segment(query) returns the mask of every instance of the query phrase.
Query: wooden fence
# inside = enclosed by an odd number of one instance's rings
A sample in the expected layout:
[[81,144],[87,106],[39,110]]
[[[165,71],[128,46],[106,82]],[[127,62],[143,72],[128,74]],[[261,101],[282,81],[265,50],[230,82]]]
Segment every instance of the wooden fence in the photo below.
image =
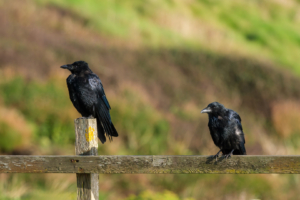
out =
[[300,174],[300,156],[234,156],[228,159],[220,158],[217,161],[209,156],[174,156],[170,155],[160,156],[151,155],[139,156],[97,156],[98,143],[96,123],[95,119],[82,119],[80,118],[75,120],[76,143],[75,148],[76,156],[0,156],[0,173],[76,173],[77,179],[77,188],[78,200],[91,200],[99,198],[99,185],[98,174],[192,174]]

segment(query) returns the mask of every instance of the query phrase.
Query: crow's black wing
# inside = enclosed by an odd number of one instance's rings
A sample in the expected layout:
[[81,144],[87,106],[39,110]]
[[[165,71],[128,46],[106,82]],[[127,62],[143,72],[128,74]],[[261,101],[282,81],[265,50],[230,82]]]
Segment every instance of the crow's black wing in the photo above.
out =
[[102,89],[103,93],[102,95],[102,99],[108,109],[111,109],[110,105],[106,97],[105,93],[104,88],[101,81],[100,80],[100,85]]
[[109,138],[112,139],[112,136],[116,137],[119,135],[118,134],[111,120],[110,113],[109,114],[110,106],[106,97],[105,94],[102,83],[98,76],[94,74],[90,74],[88,80],[92,90],[97,94],[97,100],[95,103],[95,107],[96,117],[99,118],[104,130]]
[[239,115],[234,111],[232,111],[230,115],[230,120],[233,120],[235,123],[235,133],[239,139],[239,148],[241,152],[241,155],[246,155],[245,142],[245,140],[242,126],[241,121],[241,119]]
[[100,96],[99,102],[100,100],[102,104],[103,102],[107,108],[108,111],[110,108],[110,106],[105,94],[103,86],[101,81],[98,76],[94,74],[90,74],[88,77],[89,85],[90,85],[92,90],[98,95],[99,98]]

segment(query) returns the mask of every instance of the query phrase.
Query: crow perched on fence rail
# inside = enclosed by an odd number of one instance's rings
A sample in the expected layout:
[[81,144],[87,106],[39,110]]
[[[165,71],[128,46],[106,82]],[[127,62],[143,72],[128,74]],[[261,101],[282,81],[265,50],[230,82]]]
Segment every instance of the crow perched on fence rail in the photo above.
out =
[[107,135],[111,141],[113,136],[117,138],[118,134],[111,120],[109,111],[111,108],[105,94],[103,86],[98,76],[92,72],[87,63],[83,61],[78,61],[71,64],[64,65],[60,68],[67,69],[72,73],[67,79],[67,87],[68,85],[70,99],[77,110],[83,117],[93,117],[97,118],[97,122],[98,136],[101,142],[104,143],[106,142],[106,137]]
[[216,160],[219,156],[219,154],[222,150],[222,152],[226,159],[232,155],[246,155],[246,150],[244,145],[245,143],[244,135],[241,123],[241,119],[239,115],[234,111],[230,109],[226,109],[223,105],[217,102],[212,102],[214,103],[209,104],[206,108],[201,111],[201,113],[208,113],[209,118],[209,122],[208,124],[211,136],[214,142],[214,144],[220,148],[220,150],[215,156]]

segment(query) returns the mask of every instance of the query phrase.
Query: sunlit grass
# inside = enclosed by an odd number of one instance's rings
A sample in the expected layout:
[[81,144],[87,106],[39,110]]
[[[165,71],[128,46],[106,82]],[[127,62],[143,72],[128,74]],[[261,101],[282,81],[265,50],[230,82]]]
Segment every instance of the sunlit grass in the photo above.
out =
[[[108,97],[112,107],[111,116],[120,136],[112,141],[99,146],[99,154],[117,155],[140,154],[160,154],[184,155],[214,153],[213,145],[207,130],[207,117],[203,118],[199,112],[210,100],[219,99],[229,105],[239,109],[247,139],[246,145],[250,152],[275,153],[268,147],[271,143],[275,150],[293,148],[296,153],[299,148],[299,126],[295,120],[299,114],[292,103],[286,108],[293,109],[292,115],[283,108],[270,112],[268,104],[282,98],[294,98],[297,105],[298,82],[291,78],[290,82],[271,66],[237,58],[237,52],[252,58],[270,59],[283,67],[287,67],[298,73],[299,37],[299,29],[296,11],[298,4],[291,6],[282,5],[275,1],[240,1],[236,0],[220,1],[211,0],[201,1],[189,1],[173,0],[157,1],[75,0],[37,0],[42,9],[58,9],[58,20],[64,21],[64,16],[70,16],[69,22],[81,25],[69,30],[66,22],[54,25],[55,34],[63,34],[68,29],[70,35],[77,28],[83,29],[87,32],[91,30],[111,40],[117,38],[124,41],[128,45],[135,45],[144,47],[131,54],[126,54],[127,48],[121,48],[117,51],[109,51],[109,47],[89,50],[90,45],[86,44],[86,51],[78,50],[82,56],[95,64],[100,62],[95,58],[102,53],[117,55],[118,63],[128,67],[128,73],[143,75],[133,80],[134,84],[140,84],[144,90],[157,88],[148,86],[155,83],[159,91],[150,99],[156,102],[148,102],[143,99],[143,94],[133,88],[119,89],[125,80],[118,80],[116,85],[109,87],[118,95]],[[0,151],[8,154],[28,139],[36,145],[34,154],[62,154],[69,155],[74,153],[74,118],[80,116],[70,102],[66,86],[65,79],[29,80],[22,77],[13,77],[8,80],[0,76]],[[254,198],[271,199],[298,196],[299,186],[297,175],[290,176],[226,175],[100,175],[100,199],[118,199],[132,195],[128,199],[155,198],[185,199],[191,196],[201,199],[214,199],[218,197],[230,199],[250,199]],[[0,179],[0,199],[76,199],[76,176],[43,175],[29,174]],[[78,42],[74,40],[67,49],[50,48],[54,55],[53,60],[72,59],[79,56],[71,51]],[[30,45],[11,39],[1,38],[7,53],[16,48],[19,54],[26,54]],[[283,118],[292,123],[275,126],[280,142],[273,144],[274,125],[275,121],[284,123]],[[135,62],[127,62],[122,54],[134,57]],[[22,9],[14,11],[15,17],[22,13]],[[291,128],[286,137],[284,125]],[[35,17],[33,7],[25,11],[30,12]],[[103,76],[110,78],[104,69]],[[218,53],[227,53],[228,57],[222,56]],[[53,31],[45,24],[46,31]],[[276,118],[268,122],[270,115]],[[160,107],[155,105],[163,99]],[[85,37],[79,41],[85,44]],[[10,123],[16,119],[17,124]],[[261,106],[256,106],[262,103],[267,103]]]
[[[22,77],[16,77],[0,83],[0,94],[4,103],[8,108],[12,107],[19,110],[33,127],[35,141],[41,145],[49,146],[46,143],[48,139],[51,143],[60,145],[73,144],[75,140],[74,127],[73,119],[78,115],[69,98],[65,83],[62,86],[61,81],[51,80],[45,83],[38,81],[34,81],[26,82]],[[125,154],[162,154],[169,149],[167,144],[169,136],[169,124],[167,120],[163,119],[163,116],[152,107],[141,100],[138,94],[126,89],[124,92],[119,94],[122,98],[112,99],[111,105],[114,105],[111,111],[112,118],[115,125],[121,136],[126,138],[121,147],[124,151],[118,153]],[[22,134],[0,120],[0,134],[3,138],[0,142],[2,148],[8,151],[13,149],[19,144],[21,139],[18,135]],[[105,152],[105,147],[101,146],[100,149],[104,147],[103,151]]]
[[76,188],[74,182],[74,180],[70,179],[70,175],[52,175],[49,179],[49,175],[41,174],[0,174],[1,181],[0,182],[0,200],[36,200],[42,199],[49,200],[53,199],[60,200],[70,200],[76,198],[77,194],[76,193]]
[[75,136],[72,130],[74,126],[70,113],[70,107],[68,97],[68,93],[56,84],[55,81],[50,81],[46,83],[38,82],[26,82],[22,77],[17,77],[5,82],[0,83],[0,93],[5,105],[19,110],[25,117],[29,123],[33,125],[34,135],[37,141],[46,136],[56,143],[63,144],[75,142]]
[[279,66],[286,67],[300,75],[300,70],[298,58],[300,51],[300,29],[298,25],[299,19],[297,10],[300,4],[295,1],[290,1],[286,4],[273,1],[239,1],[235,0],[225,1],[216,1],[212,0],[204,1],[180,1],[174,0],[166,1],[118,1],[106,0],[100,1],[94,0],[88,1],[78,0],[74,1],[68,0],[61,1],[57,0],[50,0],[44,1],[36,0],[42,4],[50,3],[68,9],[85,18],[87,22],[86,26],[110,37],[119,37],[128,40],[132,44],[140,44],[153,47],[170,46],[200,47],[208,50],[226,53],[227,52],[239,52],[243,55],[260,58],[268,58],[279,64]]

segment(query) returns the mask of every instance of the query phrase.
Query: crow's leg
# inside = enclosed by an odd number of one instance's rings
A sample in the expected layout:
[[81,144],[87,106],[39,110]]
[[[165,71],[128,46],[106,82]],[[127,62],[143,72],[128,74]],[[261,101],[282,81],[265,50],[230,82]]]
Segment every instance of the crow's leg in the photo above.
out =
[[213,156],[216,160],[217,162],[217,157],[218,159],[220,152],[223,150],[220,150],[217,154]]
[[233,154],[234,149],[228,154],[224,154],[224,156],[226,159],[227,161],[227,158],[231,157]]

